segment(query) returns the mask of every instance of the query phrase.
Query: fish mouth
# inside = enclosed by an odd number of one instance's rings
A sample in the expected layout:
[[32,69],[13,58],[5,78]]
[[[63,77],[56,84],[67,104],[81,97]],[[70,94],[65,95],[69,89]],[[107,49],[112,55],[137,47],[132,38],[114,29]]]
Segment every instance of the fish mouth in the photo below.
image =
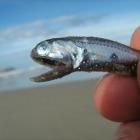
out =
[[50,58],[43,57],[39,58],[35,58],[34,61],[36,61],[38,63],[51,68],[52,70],[55,69],[59,68],[60,67],[65,67],[67,65],[64,61],[60,60],[58,60],[60,61],[56,60]]
[[37,82],[44,82],[60,78],[70,73],[74,70],[72,64],[70,63],[66,63],[63,61],[59,61],[61,60],[57,61],[55,60],[42,57],[37,57],[35,58],[34,59],[34,60],[41,64],[48,66],[52,69],[51,70],[38,76],[34,77],[31,78],[32,81]]
[[43,65],[48,66],[53,69],[51,69],[51,70],[47,72],[37,76],[33,77],[30,78],[31,81],[36,82],[44,82],[57,79],[62,77],[72,72],[73,68],[72,65],[70,65],[66,64],[63,60],[55,60],[51,58],[43,56],[39,56],[35,53],[34,52],[32,53],[31,54],[32,59],[38,63],[42,64]]
[[72,72],[73,70],[73,69],[72,65],[68,65],[66,64],[62,61],[57,61],[52,59],[42,58],[44,57],[39,58],[41,57],[37,57],[32,60],[34,60],[41,64],[48,66],[52,69],[51,70],[47,72],[37,76],[30,78],[32,81],[37,82],[44,82],[57,79],[62,77]]
[[56,60],[50,58],[42,57],[37,57],[32,59],[35,61],[36,61],[36,62],[41,64],[44,65],[51,67],[55,67],[63,65],[66,65],[64,63],[60,61],[60,62]]
[[66,63],[68,62],[61,59],[54,59],[47,56],[40,56],[36,53],[36,49],[33,49],[31,53],[31,56],[34,61],[43,65],[48,66],[53,69],[51,69],[51,70],[38,76],[37,76],[30,78],[32,81],[37,82],[44,82],[57,79],[62,77],[72,72],[73,72],[73,67],[71,63]]

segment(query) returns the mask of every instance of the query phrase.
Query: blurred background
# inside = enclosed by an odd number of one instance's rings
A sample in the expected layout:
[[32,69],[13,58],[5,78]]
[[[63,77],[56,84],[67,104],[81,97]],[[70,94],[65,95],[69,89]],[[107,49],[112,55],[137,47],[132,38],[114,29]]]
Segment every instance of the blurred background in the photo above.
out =
[[115,1],[109,0],[34,0],[0,0],[0,79],[0,139],[6,140],[11,139],[15,140],[18,139],[22,140],[34,139],[61,140],[65,139],[69,140],[100,139],[108,140],[113,138],[113,134],[117,125],[104,119],[96,112],[92,103],[92,98],[97,80],[105,73],[96,73],[98,72],[86,73],[82,72],[69,75],[60,80],[52,81],[48,83],[35,83],[30,81],[29,78],[48,70],[46,67],[36,64],[30,57],[31,49],[39,42],[46,39],[54,37],[71,36],[95,36],[112,39],[128,45],[130,44],[131,35],[139,25],[140,21],[140,8],[139,10],[140,1],[136,0],[127,0],[123,1],[119,0]]

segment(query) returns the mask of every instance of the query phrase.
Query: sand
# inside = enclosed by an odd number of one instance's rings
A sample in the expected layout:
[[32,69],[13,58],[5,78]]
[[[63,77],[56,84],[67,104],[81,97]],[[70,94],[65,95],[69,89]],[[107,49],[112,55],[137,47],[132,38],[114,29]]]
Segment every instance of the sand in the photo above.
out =
[[112,122],[105,119],[97,112],[93,103],[92,98],[95,88],[96,80],[89,80],[85,81],[78,81],[71,83],[66,83],[58,85],[54,85],[47,87],[34,88],[30,89],[26,89],[10,92],[0,93],[0,140],[112,140],[118,124]]

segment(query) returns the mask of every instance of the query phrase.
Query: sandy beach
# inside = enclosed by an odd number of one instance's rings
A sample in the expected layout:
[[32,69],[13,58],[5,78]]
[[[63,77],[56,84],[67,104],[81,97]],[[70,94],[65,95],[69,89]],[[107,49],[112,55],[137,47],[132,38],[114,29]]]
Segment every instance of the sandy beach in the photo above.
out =
[[92,98],[95,88],[96,80],[88,80],[76,82],[66,83],[58,85],[54,85],[47,87],[34,88],[30,89],[18,90],[17,91],[1,93],[0,96],[0,139],[3,140],[64,140],[112,140],[114,134],[116,130],[117,124],[109,121],[100,116],[96,111],[94,106],[92,102]]

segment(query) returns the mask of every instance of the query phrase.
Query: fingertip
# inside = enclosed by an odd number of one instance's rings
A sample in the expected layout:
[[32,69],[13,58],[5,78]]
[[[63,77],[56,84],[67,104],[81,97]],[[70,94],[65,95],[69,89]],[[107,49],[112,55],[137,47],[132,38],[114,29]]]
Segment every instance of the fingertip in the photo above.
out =
[[139,50],[140,50],[140,26],[138,27],[137,27],[132,36],[131,41],[131,47],[136,49]]
[[140,109],[139,105],[140,101],[140,97],[139,90],[137,86],[136,79],[134,79],[130,77],[127,76],[125,77],[117,75],[112,75],[103,79],[97,87],[96,89],[96,93],[94,97],[95,104],[98,111],[105,117],[113,121],[122,122],[128,121],[131,120],[135,120],[138,118],[140,118]]

